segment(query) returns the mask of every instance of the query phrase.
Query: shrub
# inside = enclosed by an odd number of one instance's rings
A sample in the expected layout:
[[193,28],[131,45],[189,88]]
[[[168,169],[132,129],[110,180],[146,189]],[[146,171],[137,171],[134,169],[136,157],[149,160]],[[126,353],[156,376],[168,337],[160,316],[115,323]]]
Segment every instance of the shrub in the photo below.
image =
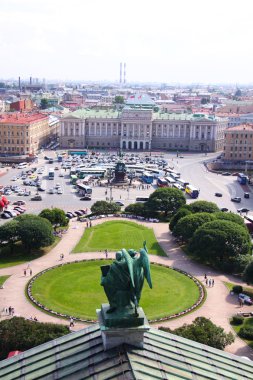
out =
[[239,325],[243,324],[244,320],[244,319],[243,317],[238,315],[234,315],[232,318],[231,324],[232,323],[234,325]]
[[220,211],[218,207],[215,203],[206,201],[203,201],[199,200],[201,201],[196,201],[190,204],[189,206],[189,210],[193,213],[205,212],[209,213],[213,213],[218,212]]
[[186,205],[182,207],[181,207],[176,214],[172,217],[170,221],[169,226],[170,231],[173,231],[175,227],[180,220],[182,218],[188,215],[192,214],[190,210],[188,210]]
[[232,289],[232,291],[236,294],[242,293],[243,291],[243,287],[240,285],[234,285]]
[[188,215],[180,219],[177,223],[173,230],[173,234],[178,237],[182,237],[183,241],[187,241],[191,239],[196,230],[205,223],[213,221],[214,219],[213,215],[209,213],[201,212],[202,213],[197,213]]
[[253,261],[251,261],[247,266],[243,274],[243,278],[247,283],[252,284],[253,282]]
[[251,340],[253,340],[253,327],[242,327],[239,332],[238,334],[241,338]]

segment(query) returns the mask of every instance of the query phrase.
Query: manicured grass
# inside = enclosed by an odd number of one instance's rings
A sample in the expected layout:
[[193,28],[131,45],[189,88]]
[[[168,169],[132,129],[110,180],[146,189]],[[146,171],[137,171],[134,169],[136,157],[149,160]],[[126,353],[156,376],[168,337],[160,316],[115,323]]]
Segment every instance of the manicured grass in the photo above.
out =
[[[231,322],[231,325],[236,333],[239,334],[240,329],[243,327],[249,327],[253,328],[253,318],[244,318],[244,320],[243,324],[239,325],[233,325]],[[245,341],[245,343],[249,345],[252,349],[253,347],[253,340],[248,340],[244,339],[240,338]]]
[[4,275],[6,276],[0,276],[0,288],[4,283],[10,276],[8,275]]
[[54,243],[50,246],[36,250],[32,250],[30,254],[20,243],[16,243],[12,251],[8,245],[0,248],[0,269],[17,265],[29,262],[42,256],[48,252],[57,245],[59,241],[59,237],[56,237]]
[[122,248],[131,249],[129,248],[139,249],[143,246],[143,241],[147,240],[147,247],[150,254],[165,256],[167,256],[156,240],[153,229],[132,222],[124,221],[110,221],[95,226],[91,228],[86,229],[81,239],[74,249],[73,253],[104,251],[106,248],[110,251],[116,251]]
[[[100,307],[102,303],[108,303],[102,286],[100,286],[101,274],[100,266],[106,264],[111,261],[102,260],[97,261],[92,261],[68,264],[51,270],[45,273],[35,280],[32,286],[32,296],[49,309],[62,313],[85,319],[96,319],[96,309]],[[146,314],[149,319],[156,319],[177,313],[186,309],[193,305],[198,298],[199,292],[197,285],[190,278],[171,269],[156,265],[151,265],[151,272],[153,285],[153,289],[149,289],[147,284],[145,283],[140,304],[143,308]]]

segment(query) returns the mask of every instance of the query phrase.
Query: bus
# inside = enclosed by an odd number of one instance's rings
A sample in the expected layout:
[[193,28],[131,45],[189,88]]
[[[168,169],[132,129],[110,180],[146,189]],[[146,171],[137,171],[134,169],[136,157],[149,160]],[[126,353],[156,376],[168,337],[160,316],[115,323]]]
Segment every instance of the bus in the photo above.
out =
[[153,169],[154,170],[149,169],[147,170],[151,173],[150,174],[154,175],[152,176],[157,179],[159,177],[163,176],[164,173],[162,171]]
[[191,196],[191,197],[195,199],[198,198],[199,194],[199,190],[193,186],[189,184],[189,186],[188,184],[185,188],[185,192]]
[[48,179],[50,180],[54,180],[54,169],[52,168],[50,168],[49,171]]
[[188,182],[181,178],[178,178],[177,181],[177,183],[184,187],[185,188],[188,184],[189,186],[189,182]]
[[75,185],[77,183],[78,177],[74,174],[70,176],[70,180],[72,185]]
[[167,177],[165,177],[165,179],[169,185],[174,185],[172,184],[176,183],[176,180],[169,176]]
[[136,197],[136,203],[143,203],[148,201],[149,199],[149,197]]
[[85,177],[89,176],[97,178],[104,178],[105,174],[106,174],[107,170],[106,168],[82,168],[79,173],[78,175],[80,179],[84,179]]
[[87,196],[85,195],[91,196],[92,192],[92,188],[83,184],[79,183],[77,183],[76,186],[79,194],[83,196]]
[[178,183],[174,183],[172,187],[176,188],[183,191],[185,190],[183,186]]
[[161,177],[158,177],[157,182],[157,186],[160,187],[168,187],[168,183],[165,178]]
[[68,155],[74,156],[75,155],[80,156],[84,156],[88,155],[88,151],[84,150],[80,151],[70,150],[68,151]]
[[241,173],[238,173],[237,177],[237,181],[242,185],[246,185],[247,183],[248,178],[245,174]]
[[170,172],[170,177],[171,177],[176,180],[178,180],[180,177],[180,173],[172,172],[171,174]]
[[148,172],[144,172],[141,178],[143,182],[148,183],[146,184],[151,184],[153,183],[153,179],[154,179],[153,175]]

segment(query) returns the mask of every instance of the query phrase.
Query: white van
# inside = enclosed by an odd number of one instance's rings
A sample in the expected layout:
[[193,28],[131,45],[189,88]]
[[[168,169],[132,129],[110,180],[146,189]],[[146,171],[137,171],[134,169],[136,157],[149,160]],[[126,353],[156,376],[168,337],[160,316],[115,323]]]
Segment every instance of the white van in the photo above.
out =
[[21,163],[19,163],[17,168],[19,169],[23,169],[27,167],[27,163],[25,162]]

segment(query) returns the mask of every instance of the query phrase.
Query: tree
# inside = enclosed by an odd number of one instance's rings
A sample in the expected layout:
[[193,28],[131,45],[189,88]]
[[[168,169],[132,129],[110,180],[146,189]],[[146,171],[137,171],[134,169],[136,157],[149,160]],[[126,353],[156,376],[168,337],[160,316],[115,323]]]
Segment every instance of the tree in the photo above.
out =
[[206,262],[223,267],[223,270],[229,262],[239,255],[245,255],[250,253],[251,245],[249,234],[244,227],[230,221],[222,220],[218,220],[206,223],[197,229],[188,247],[189,252]]
[[13,221],[8,222],[1,226],[0,227],[0,242],[2,242],[6,241],[10,244],[10,248],[11,252],[13,252],[14,244],[19,239],[18,230],[17,228],[18,224],[16,220],[11,220]]
[[147,211],[146,207],[144,203],[134,203],[129,205],[125,208],[125,212],[138,216],[146,216],[147,212]]
[[67,334],[69,334],[68,327],[63,325],[50,323],[44,323],[29,321],[23,318],[19,317],[15,317],[10,319],[1,321],[0,324],[0,360],[5,359],[10,351],[16,351],[14,350],[24,351],[29,349]]
[[215,203],[206,201],[195,201],[189,205],[189,208],[192,213],[206,212],[209,213],[218,212],[220,211],[218,207]]
[[[218,326],[213,323],[208,319],[204,317],[197,317],[192,324],[184,324],[183,326],[176,329],[172,331],[170,330],[172,333],[194,341],[222,350],[228,345],[232,344],[235,340],[233,335],[231,332],[227,333],[224,330],[224,329]],[[161,330],[167,331],[167,328],[161,327]]]
[[238,224],[246,228],[247,230],[247,227],[245,225],[244,220],[241,216],[231,212],[232,213],[217,212],[216,214],[216,211],[213,215],[217,218],[215,219],[224,220],[225,220],[233,222]]
[[49,104],[48,99],[44,98],[42,98],[41,101],[40,105],[41,109],[45,109],[48,108]]
[[189,210],[187,205],[184,205],[186,206],[181,207],[177,212],[171,219],[169,224],[169,228],[172,232],[173,231],[179,220],[184,217],[193,213]]
[[176,225],[173,231],[173,234],[178,237],[180,237],[185,241],[189,241],[192,237],[196,230],[205,223],[213,221],[216,218],[212,215],[213,214],[201,212],[203,213],[199,213],[188,215],[180,219]]
[[160,188],[156,190],[150,195],[149,199],[146,204],[148,209],[158,211],[164,212],[164,213],[166,217],[169,213],[171,214],[175,214],[179,208],[186,204],[186,200],[181,190],[174,188]]
[[56,225],[63,226],[67,226],[69,222],[68,218],[66,218],[65,213],[62,209],[56,208],[52,208],[54,209],[46,209],[42,210],[39,216],[44,218],[48,220],[54,226],[58,226]]
[[117,95],[116,97],[115,95],[114,102],[114,103],[119,104],[124,104],[124,97],[123,96]]
[[53,229],[51,223],[46,219],[39,216],[26,214],[28,215],[22,215],[17,218],[18,223],[18,227],[17,227],[21,242],[31,251],[32,248],[39,249],[37,248],[45,247],[51,245],[54,241]]
[[246,267],[244,272],[243,274],[243,278],[245,282],[249,284],[253,284],[253,261],[251,261]]
[[92,213],[101,214],[108,214],[115,213],[120,211],[120,206],[113,202],[110,203],[105,201],[96,201],[91,207],[91,209]]
[[234,269],[233,267],[233,272],[237,274],[243,274],[245,271],[247,267],[253,260],[253,258],[251,254],[241,255],[239,254],[234,258],[233,263]]

